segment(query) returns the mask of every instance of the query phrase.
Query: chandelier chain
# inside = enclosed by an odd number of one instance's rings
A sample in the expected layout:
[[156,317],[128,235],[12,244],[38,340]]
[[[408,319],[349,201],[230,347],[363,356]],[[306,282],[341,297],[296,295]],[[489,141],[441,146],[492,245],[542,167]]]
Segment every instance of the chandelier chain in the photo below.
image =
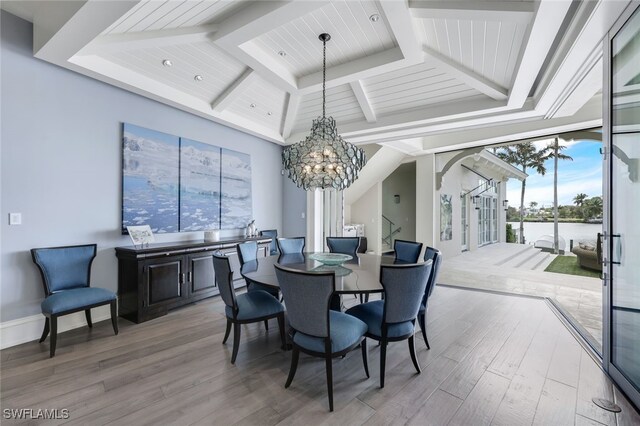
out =
[[323,110],[322,114],[323,118],[326,117],[326,39],[323,39],[323,84],[322,88],[323,94],[323,99],[322,104]]

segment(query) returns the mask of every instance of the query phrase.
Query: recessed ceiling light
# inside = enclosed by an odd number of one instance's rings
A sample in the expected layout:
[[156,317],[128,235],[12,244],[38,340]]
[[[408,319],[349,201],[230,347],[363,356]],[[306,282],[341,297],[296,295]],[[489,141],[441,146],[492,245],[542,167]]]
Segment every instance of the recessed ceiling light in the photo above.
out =
[[267,112],[267,115],[270,116],[272,115],[272,112]]
[[256,106],[256,104],[252,103],[250,105],[251,108],[255,108]]
[[167,67],[171,67],[172,65],[172,61],[168,59],[164,59],[162,62],[163,65]]
[[284,57],[288,54],[284,51],[282,50],[281,49],[278,53],[279,56]]
[[380,15],[376,13],[369,16],[369,20],[372,22],[376,22],[380,19]]
[[202,81],[203,79],[202,75],[195,75],[194,78],[195,81]]

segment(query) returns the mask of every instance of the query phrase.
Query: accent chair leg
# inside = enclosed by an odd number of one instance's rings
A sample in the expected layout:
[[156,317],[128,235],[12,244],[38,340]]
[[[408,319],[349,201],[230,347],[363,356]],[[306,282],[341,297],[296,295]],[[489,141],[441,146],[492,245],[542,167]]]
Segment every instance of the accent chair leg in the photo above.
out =
[[414,365],[419,375],[421,372],[420,366],[417,360],[416,352],[415,347],[414,337],[413,334],[410,338],[409,336],[408,342],[411,358]]
[[366,374],[367,378],[371,378],[370,377],[368,366],[368,354],[367,347],[366,338],[364,338],[361,343],[362,356],[364,369]]
[[92,328],[93,326],[91,316],[91,311],[90,309],[86,309],[85,312],[86,321],[89,328]]
[[286,343],[285,326],[285,322],[284,313],[282,313],[277,316],[278,326],[283,350],[286,350]]
[[418,317],[418,321],[422,332],[423,338],[427,347],[427,349],[430,349],[430,347],[427,336],[426,329],[426,320],[425,315],[419,315]]
[[56,349],[57,337],[57,317],[55,316],[51,316],[50,319],[51,334],[50,341],[50,358],[54,357]]
[[384,388],[385,372],[387,341],[382,341],[384,342],[381,342],[380,365],[380,388]]
[[235,364],[236,359],[238,352],[240,339],[241,329],[241,324],[237,323],[233,323],[234,329],[234,339],[232,355],[231,362],[233,364]]
[[328,353],[325,358],[326,362],[326,367],[327,385],[329,404],[330,412],[333,412],[334,408],[333,403],[333,387],[332,360],[331,355],[332,354]]
[[268,320],[264,320],[264,322],[265,330],[268,331],[269,329],[269,327]]
[[298,364],[299,356],[299,349],[295,346],[293,346],[292,352],[292,356],[289,374],[287,380],[285,384],[285,388],[288,388],[291,384],[294,377],[296,373]]
[[118,335],[119,332],[118,325],[117,302],[117,301],[114,300],[110,305],[111,315],[111,319],[112,325],[115,335]]
[[44,342],[44,341],[48,335],[50,330],[50,322],[49,317],[45,317],[45,322],[43,332],[41,337],[39,341],[40,343]]
[[222,344],[226,344],[228,337],[229,337],[232,325],[232,324],[231,320],[227,318],[226,329]]

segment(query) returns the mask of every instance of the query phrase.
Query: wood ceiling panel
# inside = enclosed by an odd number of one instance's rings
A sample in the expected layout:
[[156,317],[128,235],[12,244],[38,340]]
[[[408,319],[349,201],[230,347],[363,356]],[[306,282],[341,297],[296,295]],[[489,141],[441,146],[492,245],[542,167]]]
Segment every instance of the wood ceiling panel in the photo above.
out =
[[[258,78],[228,107],[229,111],[256,122],[275,131],[279,131],[280,126],[283,116],[284,106],[286,97],[284,92],[273,86],[262,79]],[[256,105],[251,108],[251,104]]]
[[[254,39],[256,45],[280,62],[296,77],[307,75],[322,70],[322,43],[317,39],[320,33],[327,32],[333,35],[327,46],[327,66],[331,67],[395,47],[397,44],[387,23],[375,2],[335,1],[310,13],[285,24]],[[381,19],[374,23],[368,17],[375,13],[382,15]],[[279,51],[284,51],[286,56],[279,56]]]

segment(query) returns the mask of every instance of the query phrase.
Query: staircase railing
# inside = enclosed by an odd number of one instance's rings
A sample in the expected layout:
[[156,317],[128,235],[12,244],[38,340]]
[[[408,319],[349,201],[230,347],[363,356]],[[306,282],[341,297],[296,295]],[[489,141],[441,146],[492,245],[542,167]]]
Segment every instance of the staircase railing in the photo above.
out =
[[382,228],[383,229],[382,234],[383,234],[382,239],[383,244],[388,244],[391,248],[393,240],[393,236],[401,232],[402,228],[398,227],[394,230],[395,223],[388,218],[382,214],[382,221],[383,219]]

